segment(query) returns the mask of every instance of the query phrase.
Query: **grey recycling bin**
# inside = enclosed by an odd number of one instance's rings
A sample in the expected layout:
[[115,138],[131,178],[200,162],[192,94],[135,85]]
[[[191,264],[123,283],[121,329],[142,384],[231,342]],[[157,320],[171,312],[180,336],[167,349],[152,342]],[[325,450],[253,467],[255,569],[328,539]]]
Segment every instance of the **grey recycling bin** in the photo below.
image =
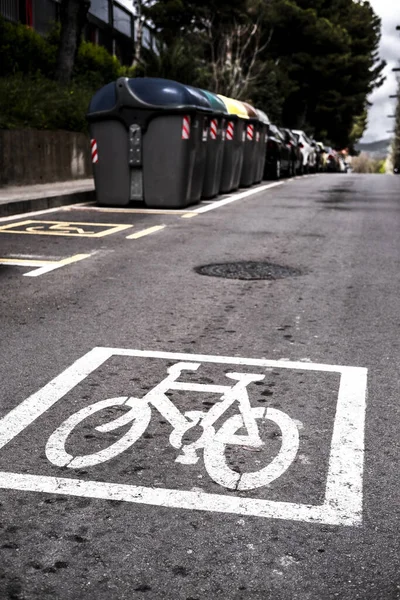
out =
[[256,172],[255,183],[260,183],[263,178],[264,169],[266,158],[266,147],[268,135],[268,124],[271,122],[265,112],[256,108],[256,112],[259,120],[259,133],[258,146],[257,155],[258,153]]
[[242,168],[243,160],[244,140],[246,124],[248,120],[248,114],[243,104],[236,100],[221,95],[217,95],[225,104],[228,113],[226,127],[223,161],[220,188],[220,192],[225,193],[238,189]]
[[246,125],[246,132],[244,144],[242,172],[240,178],[240,187],[249,187],[254,184],[257,178],[259,150],[260,126],[260,122],[255,109],[250,104],[242,102],[248,114],[249,119]]
[[201,90],[208,100],[212,109],[213,113],[210,118],[208,134],[206,167],[202,193],[202,198],[212,198],[218,194],[220,189],[223,161],[225,138],[225,131],[227,114],[227,110],[224,103],[217,95],[205,90]]
[[97,202],[101,205],[127,206],[131,201],[143,201],[148,207],[182,208],[199,200],[201,196],[206,166],[208,123],[212,113],[208,99],[198,90],[174,81],[156,78],[121,78],[99,90],[91,100],[87,117],[89,122],[92,141],[92,155],[95,147],[96,153],[93,164]]

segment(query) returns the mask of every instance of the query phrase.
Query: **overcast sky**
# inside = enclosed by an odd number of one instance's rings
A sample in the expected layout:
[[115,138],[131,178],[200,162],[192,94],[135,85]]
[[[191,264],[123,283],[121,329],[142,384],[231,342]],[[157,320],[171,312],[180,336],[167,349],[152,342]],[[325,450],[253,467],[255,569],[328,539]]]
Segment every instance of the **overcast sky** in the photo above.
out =
[[396,26],[400,24],[400,0],[369,0],[375,12],[382,20],[382,37],[380,51],[381,58],[385,59],[388,63],[384,74],[388,77],[382,87],[376,90],[369,99],[373,104],[369,112],[369,119],[368,128],[363,137],[363,142],[369,142],[388,138],[391,134],[386,131],[393,129],[394,121],[386,116],[394,113],[397,100],[389,99],[389,95],[397,93],[396,74],[390,70],[394,67],[400,67],[400,31],[396,31]]

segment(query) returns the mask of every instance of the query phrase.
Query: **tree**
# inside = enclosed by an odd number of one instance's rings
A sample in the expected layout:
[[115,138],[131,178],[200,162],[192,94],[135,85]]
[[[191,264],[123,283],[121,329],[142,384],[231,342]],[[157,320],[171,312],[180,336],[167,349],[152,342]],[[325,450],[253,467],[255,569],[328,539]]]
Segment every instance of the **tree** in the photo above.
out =
[[61,29],[56,74],[56,79],[61,83],[66,84],[70,83],[81,36],[86,21],[87,15],[90,5],[90,0],[61,0],[60,15]]
[[184,49],[192,59],[192,69],[184,60],[186,83],[206,85],[211,90],[242,99],[251,100],[281,124],[292,128],[303,129],[322,140],[329,139],[334,146],[345,147],[354,142],[364,126],[368,95],[383,82],[382,73],[385,63],[379,59],[378,50],[381,32],[381,23],[366,0],[231,0],[159,0],[147,9],[159,34],[163,47]]
[[273,24],[274,34],[268,53],[279,65],[277,71],[281,93],[284,99],[282,110],[283,121],[290,127],[305,129],[318,138],[329,138],[334,145],[343,147],[348,145],[355,118],[365,112],[367,95],[382,82],[381,72],[386,64],[378,59],[377,50],[379,44],[381,23],[367,2],[355,2],[347,0],[274,0],[270,6],[270,19]]

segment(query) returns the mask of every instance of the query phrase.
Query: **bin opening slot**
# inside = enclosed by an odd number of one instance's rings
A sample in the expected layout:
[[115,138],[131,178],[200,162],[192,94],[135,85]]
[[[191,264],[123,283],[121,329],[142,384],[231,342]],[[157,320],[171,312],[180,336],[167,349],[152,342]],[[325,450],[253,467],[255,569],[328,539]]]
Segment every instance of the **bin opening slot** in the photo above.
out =
[[130,201],[144,201],[143,182],[143,173],[142,169],[130,169]]

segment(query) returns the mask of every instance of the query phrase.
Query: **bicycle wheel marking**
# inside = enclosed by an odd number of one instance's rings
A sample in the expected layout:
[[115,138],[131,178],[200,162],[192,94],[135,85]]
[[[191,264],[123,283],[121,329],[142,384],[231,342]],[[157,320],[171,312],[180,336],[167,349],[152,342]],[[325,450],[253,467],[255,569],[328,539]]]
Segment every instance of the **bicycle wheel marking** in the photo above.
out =
[[[364,434],[367,370],[362,368],[295,362],[105,348],[95,348],[0,420],[0,451],[23,431],[112,357],[134,359],[173,362],[156,385],[140,398],[128,396],[112,397],[95,402],[86,401],[87,407],[76,406],[72,414],[58,423],[44,442],[47,457],[56,477],[0,471],[0,487],[117,500],[161,506],[343,525],[360,525],[362,521],[362,499]],[[257,408],[252,403],[257,385],[263,385],[265,370],[272,369],[340,374],[340,383],[329,458],[324,500],[320,505],[263,499],[250,496],[255,489],[261,492],[284,474],[286,478],[291,476],[293,464],[299,452],[299,431],[293,413],[267,406]],[[135,451],[135,445],[155,415],[164,417],[170,432],[168,443],[176,450],[175,461],[181,470],[198,465],[205,469],[211,480],[220,487],[221,493],[214,493],[86,480],[77,477],[76,469],[89,469],[109,462],[111,473],[119,458]],[[228,463],[227,448],[246,448],[258,453],[264,444],[260,431],[264,423],[271,423],[279,433],[280,444],[273,446],[267,462],[250,471],[238,472]],[[179,410],[166,395],[169,390],[178,390],[178,394],[193,392],[218,394],[219,400],[205,410]],[[81,426],[89,426],[102,433],[111,432],[112,440],[105,448],[84,454],[74,446],[74,436]],[[198,383],[195,378],[208,363],[223,366],[224,380],[209,384]],[[123,406],[126,412],[117,418],[108,416],[104,411]],[[187,441],[186,434],[196,426],[201,433],[195,441]],[[250,367],[258,373],[245,371]]]

